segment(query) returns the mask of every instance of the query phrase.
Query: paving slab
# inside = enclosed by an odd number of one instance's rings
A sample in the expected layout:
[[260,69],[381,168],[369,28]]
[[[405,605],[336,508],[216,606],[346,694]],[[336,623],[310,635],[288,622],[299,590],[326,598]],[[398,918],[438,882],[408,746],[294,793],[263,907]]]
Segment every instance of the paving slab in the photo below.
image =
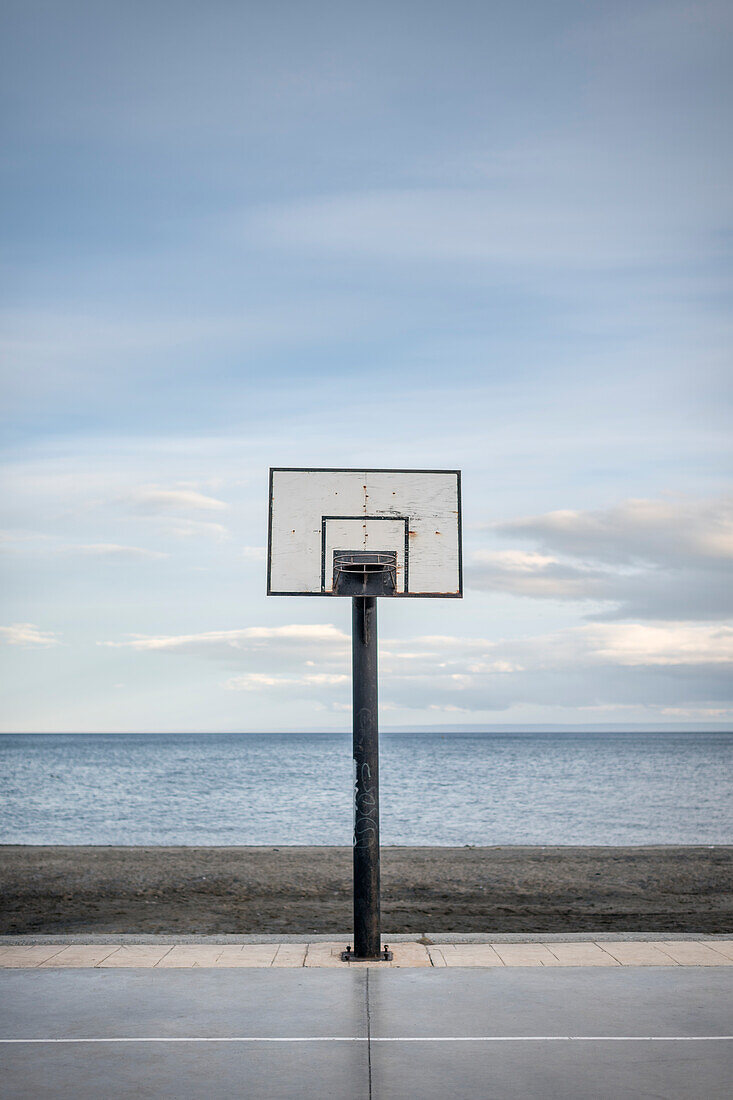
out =
[[623,943],[603,944],[603,950],[614,958],[623,966],[660,966],[680,965],[667,953],[655,944],[633,943]]
[[232,946],[221,949],[214,965],[218,967],[268,967],[272,965],[277,952],[278,945],[246,945],[238,947]]
[[726,968],[671,967],[540,967],[461,968],[369,971],[369,992],[372,1036],[402,1037],[513,1035],[733,1035],[733,972]]
[[189,946],[177,945],[164,955],[159,964],[159,968],[173,968],[204,967],[215,966],[219,957],[224,949],[220,946],[210,945],[195,945]]
[[[722,1100],[730,1096],[733,1071],[733,1042],[679,1041],[679,1036],[733,1035],[733,986],[728,971],[675,967],[649,969],[544,967],[533,968],[445,969],[430,971],[370,972],[371,1058],[373,1096],[386,1100],[420,1095],[420,1100],[475,1100],[486,1097],[517,1100],[622,1100],[663,1097],[667,1100]],[[570,1036],[606,1036],[603,1042],[563,1038]],[[442,1042],[424,1042],[427,1036],[442,1037]],[[625,1034],[637,1041],[618,1041]],[[400,1036],[404,1041],[379,1041]],[[652,1040],[665,1035],[670,1041]]]
[[303,967],[305,963],[307,944],[278,944],[276,953],[272,963],[273,967]]
[[[251,1100],[301,1100],[305,1097],[368,1100],[369,1088],[365,973],[266,969],[156,968],[143,969],[58,969],[4,970],[0,975],[0,1038],[110,1039],[127,1038],[133,1042],[0,1044],[3,1100],[126,1100],[145,1096],[157,1100],[226,1100],[239,1095]],[[260,1040],[229,1044],[218,1039],[233,1036]],[[306,1035],[328,1042],[289,1042]],[[185,1041],[179,1042],[136,1042],[153,1037]],[[190,1037],[215,1040],[189,1043]]]
[[710,947],[717,952],[721,953],[726,957],[733,960],[733,940],[715,940],[717,941],[706,942],[706,946]]
[[620,966],[619,962],[598,944],[594,943],[553,942],[547,945],[550,956],[554,956],[555,962],[546,961],[543,965],[568,966]]
[[365,969],[412,967],[432,967],[431,956],[426,946],[417,942],[397,943],[389,946],[393,956],[392,961],[374,960],[355,960],[344,962],[340,956],[349,941],[334,941],[329,943],[312,943],[308,945],[304,966],[309,967],[319,967]]
[[495,944],[494,950],[503,963],[508,966],[531,966],[556,965],[558,960],[552,953],[546,944]]
[[[414,942],[412,943],[398,943],[389,945],[390,949],[393,954],[393,959],[388,965],[395,968],[404,967],[428,967],[432,965],[429,952],[425,945]],[[379,966],[384,964],[375,964]]]
[[731,1100],[731,1068],[729,1058],[723,1050],[691,1049],[692,1043],[533,1043],[527,1042],[470,1044],[458,1042],[434,1044],[373,1044],[371,1052],[372,1095],[379,1100],[400,1100],[419,1096],[420,1100],[494,1100],[660,1100]]
[[244,971],[226,968],[155,969],[84,969],[50,970],[44,968],[0,971],[0,1037],[111,1037],[304,1036],[354,1037],[367,1035],[365,972],[253,968]]
[[11,946],[3,946],[0,950],[0,967],[35,967],[58,954],[64,949],[64,945],[28,945],[15,947]]
[[699,942],[684,942],[668,941],[657,945],[675,961],[683,965],[708,966],[733,965],[733,959],[719,951],[712,944]]
[[435,953],[439,952],[443,960],[443,965],[450,967],[471,966],[489,967],[505,965],[503,961],[491,944],[441,944],[436,946]]
[[118,945],[114,944],[103,946],[69,946],[64,948],[39,964],[39,966],[48,968],[63,967],[95,967],[118,950]]
[[304,967],[348,969],[348,964],[342,962],[340,958],[340,952],[344,950],[345,944],[341,942],[328,942],[324,943],[308,943],[304,963]]
[[119,947],[95,965],[104,968],[129,967],[155,967],[171,949],[170,947],[156,947],[148,945],[124,945]]
[[3,1100],[137,1100],[142,1097],[154,1100],[227,1100],[238,1096],[251,1100],[347,1100],[370,1100],[367,1044],[347,1044],[336,1057],[332,1047],[325,1045],[273,1045],[265,1043],[235,1047],[224,1045],[163,1045],[129,1048],[45,1048],[35,1051],[30,1067],[26,1051],[15,1048],[3,1053]]

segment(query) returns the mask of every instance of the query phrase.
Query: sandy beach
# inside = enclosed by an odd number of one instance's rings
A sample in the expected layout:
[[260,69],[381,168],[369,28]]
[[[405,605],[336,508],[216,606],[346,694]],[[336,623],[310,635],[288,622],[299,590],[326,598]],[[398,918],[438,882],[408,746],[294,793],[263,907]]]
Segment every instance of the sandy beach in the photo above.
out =
[[[58,933],[339,933],[351,926],[351,849],[331,847],[54,847],[0,846],[1,932],[5,934]],[[384,848],[382,858],[384,932],[420,934],[425,931],[477,932],[650,931],[728,933],[733,929],[733,847],[511,847],[491,848]]]

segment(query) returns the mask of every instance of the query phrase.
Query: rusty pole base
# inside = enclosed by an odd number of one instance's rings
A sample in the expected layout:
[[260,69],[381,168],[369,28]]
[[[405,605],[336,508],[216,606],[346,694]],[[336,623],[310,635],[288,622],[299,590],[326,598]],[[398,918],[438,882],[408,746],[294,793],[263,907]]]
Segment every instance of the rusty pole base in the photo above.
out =
[[388,945],[385,945],[380,954],[375,956],[362,956],[358,955],[352,950],[351,945],[347,945],[346,951],[341,952],[340,957],[342,961],[366,961],[370,962],[393,961],[393,953],[388,949]]

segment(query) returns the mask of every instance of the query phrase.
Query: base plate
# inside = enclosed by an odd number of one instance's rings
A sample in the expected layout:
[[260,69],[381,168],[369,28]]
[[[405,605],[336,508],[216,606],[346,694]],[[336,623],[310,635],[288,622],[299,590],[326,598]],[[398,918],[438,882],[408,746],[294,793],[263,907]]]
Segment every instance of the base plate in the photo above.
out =
[[340,957],[342,961],[360,961],[369,962],[392,961],[393,957],[393,953],[389,950],[387,945],[383,947],[381,954],[374,956],[362,956],[358,955],[352,950],[351,945],[348,945],[345,951],[341,952]]

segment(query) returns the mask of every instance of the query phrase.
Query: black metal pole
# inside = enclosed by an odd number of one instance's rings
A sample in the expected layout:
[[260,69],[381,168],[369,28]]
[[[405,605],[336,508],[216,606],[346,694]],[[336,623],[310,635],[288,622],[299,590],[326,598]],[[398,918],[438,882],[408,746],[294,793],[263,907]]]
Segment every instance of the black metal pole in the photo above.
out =
[[354,770],[354,832],[353,855],[354,893],[354,956],[361,958],[376,958],[381,952],[378,745],[377,597],[354,597],[352,603],[353,746]]

